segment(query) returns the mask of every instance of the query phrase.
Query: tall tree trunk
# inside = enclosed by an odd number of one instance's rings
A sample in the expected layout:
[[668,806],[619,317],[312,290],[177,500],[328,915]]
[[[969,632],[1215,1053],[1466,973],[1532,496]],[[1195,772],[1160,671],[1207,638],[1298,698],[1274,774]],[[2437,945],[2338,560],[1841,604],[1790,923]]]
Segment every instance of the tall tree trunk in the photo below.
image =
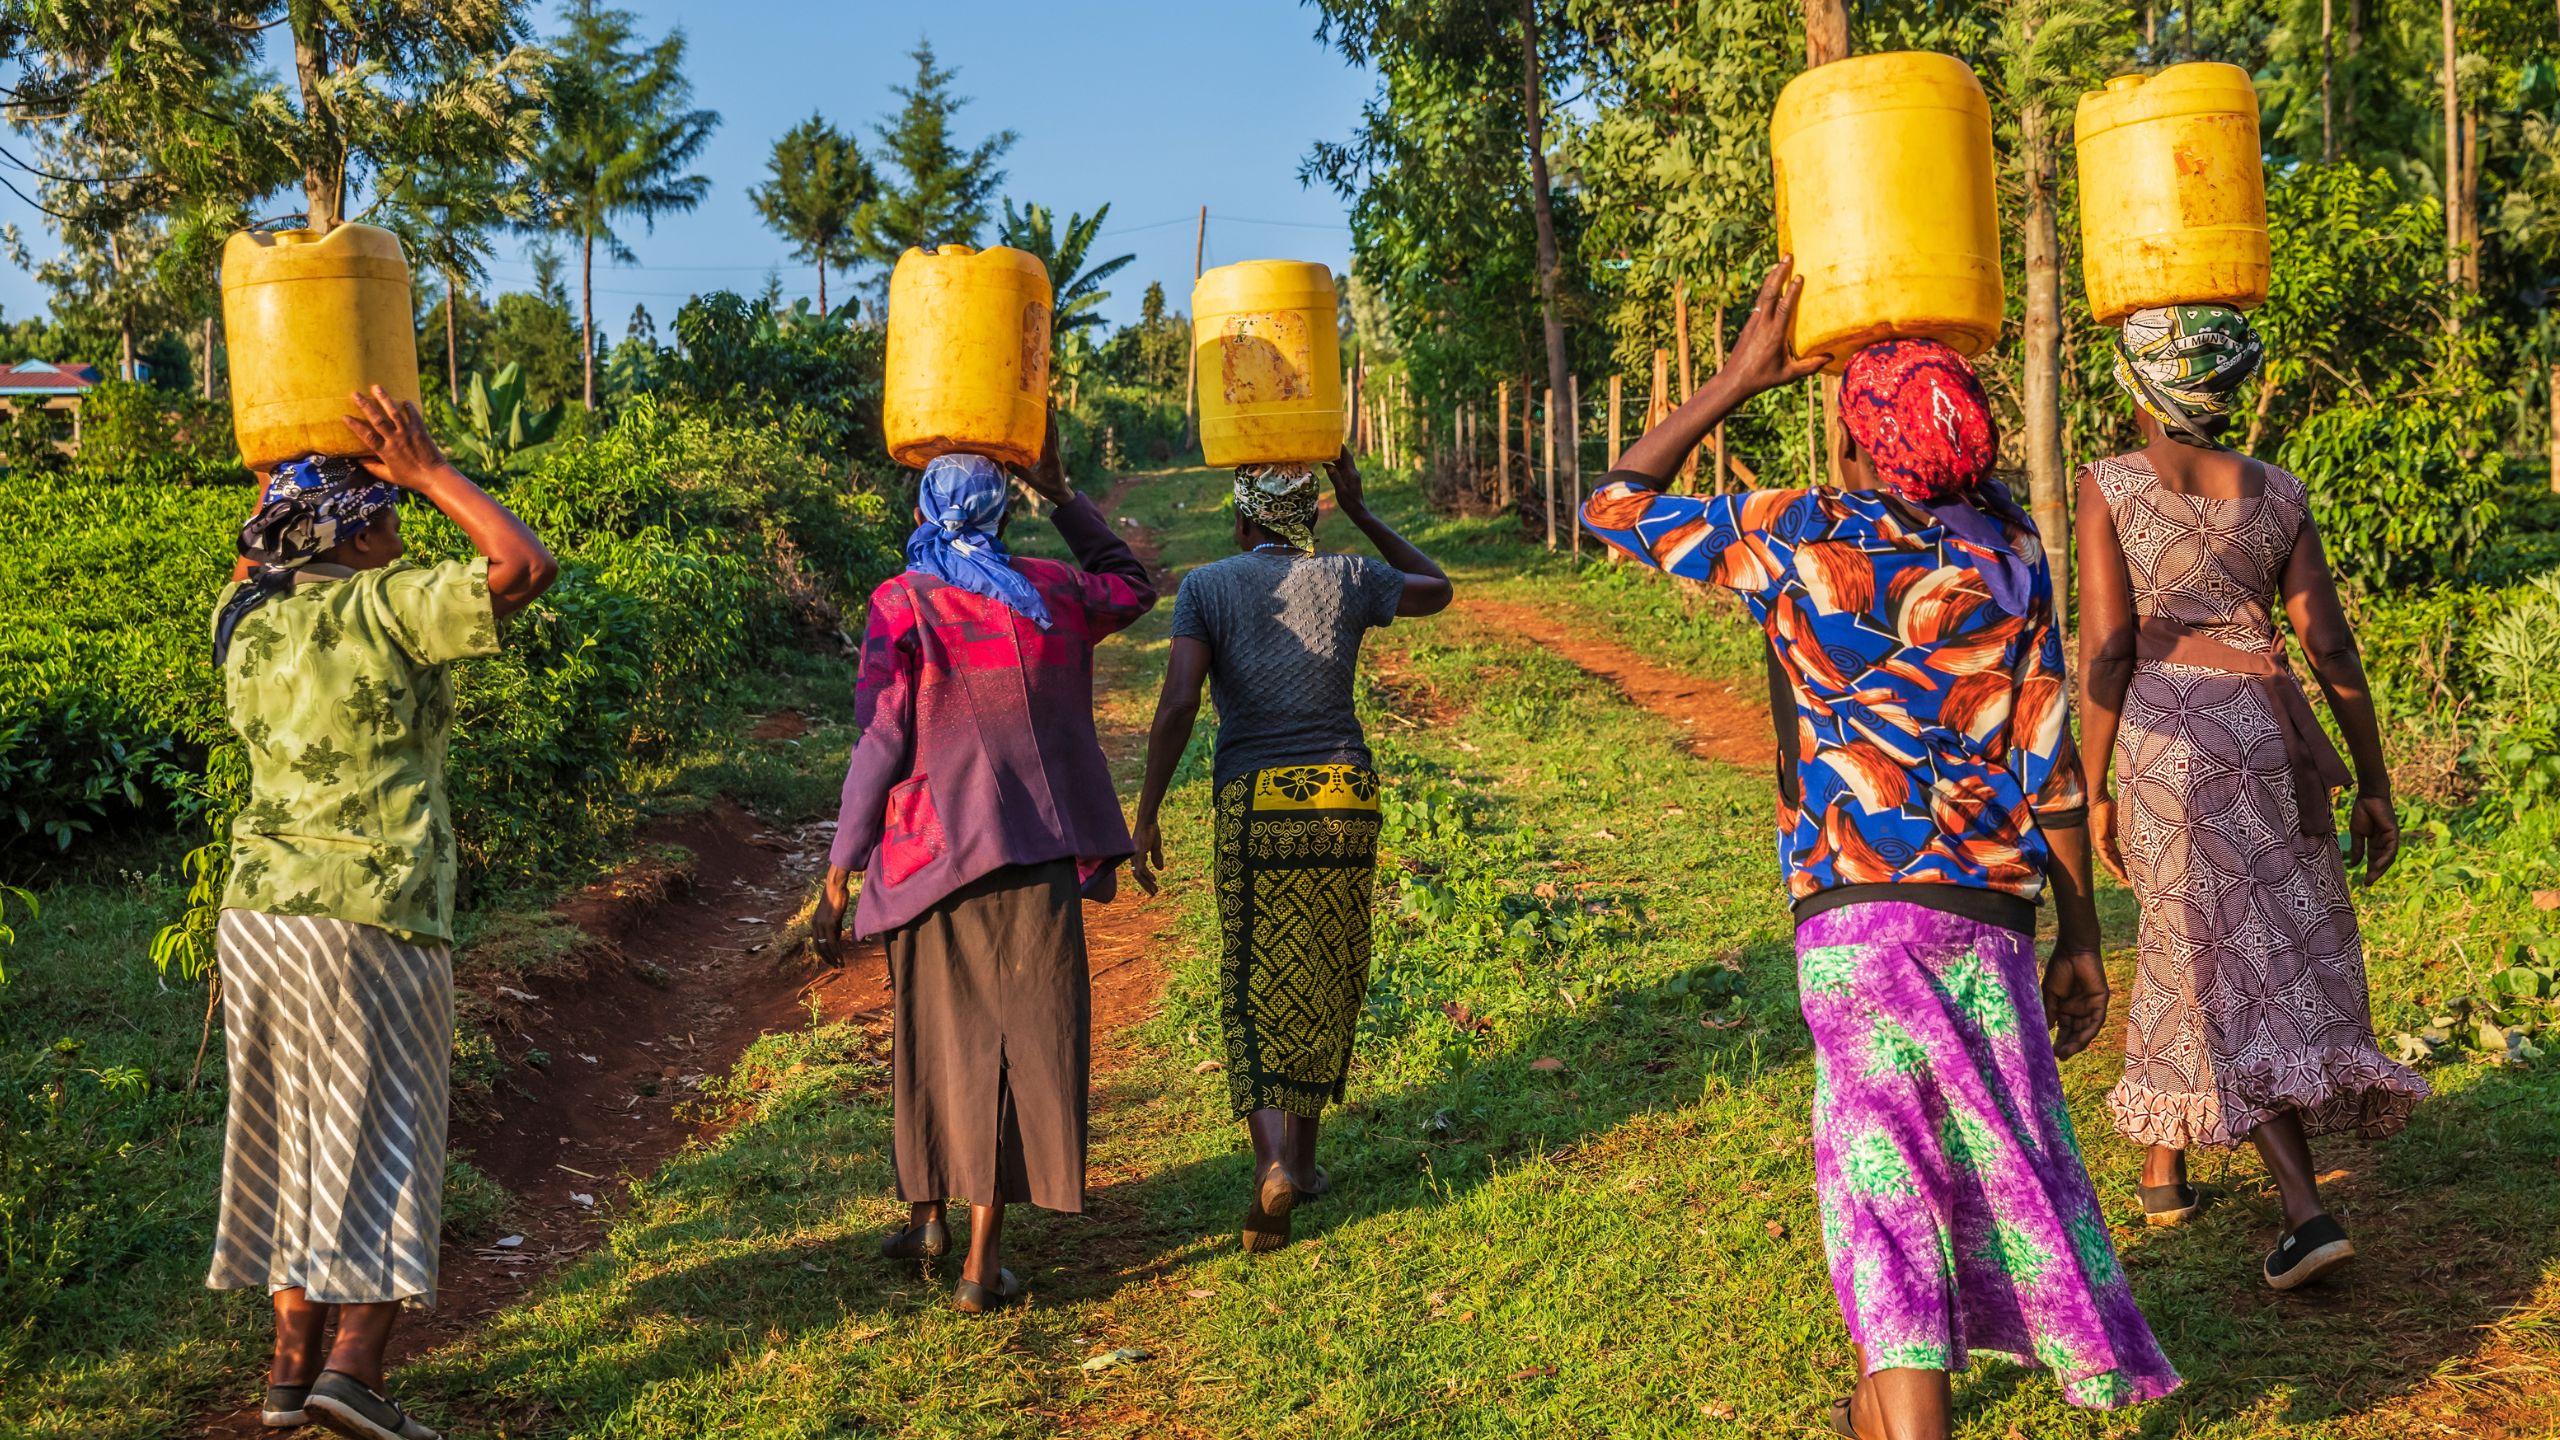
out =
[[2020,110],[2020,135],[2026,172],[2024,339],[2024,412],[2027,470],[2032,510],[2058,595],[2067,595],[2070,560],[2070,530],[2061,429],[2062,307],[2053,161],[2046,103],[2032,98]]
[[823,319],[828,313],[828,300],[826,284],[827,274],[825,261],[822,256],[816,261],[818,314]]
[[590,230],[582,236],[581,327],[583,391],[584,404],[591,412],[595,405],[593,353],[592,274],[593,237]]
[[[2458,93],[2456,15],[2455,0],[2440,0],[2442,67],[2441,71],[2443,136],[2441,172],[2446,242],[2446,274],[2450,284],[2459,285],[2463,276],[2461,202],[2461,119]],[[2447,328],[2459,331],[2459,317],[2448,313]]]
[[459,279],[453,271],[448,270],[446,276],[445,319],[446,363],[448,382],[449,401],[458,407],[460,402],[458,380],[458,323],[456,314],[460,292]]
[[202,339],[202,397],[209,401],[216,398],[214,356],[216,327],[216,318],[209,313],[203,322]]
[[[334,138],[335,134],[334,113],[323,94],[330,66],[325,37],[318,32],[319,19],[315,17],[308,22],[294,24],[294,52],[296,75],[306,122]],[[341,222],[343,206],[344,155],[331,156],[335,146],[315,147],[304,168],[308,225],[313,232],[324,234]]]
[[2462,201],[2461,208],[2463,247],[2463,282],[2466,289],[2476,292],[2480,285],[2481,239],[2478,187],[2479,169],[2478,116],[2476,106],[2466,107],[2463,117],[2463,145],[2460,169]]
[[[1808,69],[1847,58],[1849,51],[1849,30],[1844,0],[1804,0],[1804,8]],[[1816,471],[1834,485],[1840,482],[1841,431],[1838,399],[1840,382],[1837,376],[1825,375],[1819,378],[1818,392],[1824,419],[1823,430],[1824,456]]]
[[138,360],[134,329],[130,311],[120,312],[118,319],[121,358],[118,378],[129,381],[138,379],[137,368]]
[[2550,433],[2547,445],[2547,451],[2550,463],[2549,485],[2553,493],[2560,494],[2560,362],[2549,366],[2548,378],[2549,386]]
[[[1570,393],[1565,333],[1558,300],[1560,257],[1554,228],[1549,173],[1544,151],[1544,102],[1539,50],[1540,27],[1535,0],[1520,0],[1524,70],[1523,97],[1532,187],[1533,214],[1550,398]],[[1553,548],[1552,519],[1548,545]]]
[[2333,163],[2337,157],[2334,121],[2333,86],[2334,66],[2333,27],[2333,0],[2322,0],[2321,19],[2321,155],[2323,163]]

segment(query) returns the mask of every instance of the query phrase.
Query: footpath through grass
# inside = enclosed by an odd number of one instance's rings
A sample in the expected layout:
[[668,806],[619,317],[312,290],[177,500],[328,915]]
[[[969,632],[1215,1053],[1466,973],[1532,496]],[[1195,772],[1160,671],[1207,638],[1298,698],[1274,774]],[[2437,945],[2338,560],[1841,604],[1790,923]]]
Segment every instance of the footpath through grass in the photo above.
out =
[[[1364,708],[1390,787],[1376,967],[1348,1104],[1325,1131],[1335,1194],[1300,1211],[1296,1245],[1258,1258],[1236,1248],[1249,1164],[1219,1076],[1195,1068],[1217,1055],[1204,732],[1167,809],[1178,915],[1163,1013],[1112,1048],[1097,1079],[1092,1208],[1080,1218],[1020,1210],[1006,1237],[1031,1305],[974,1321],[947,1308],[956,1266],[884,1266],[870,1250],[892,1219],[885,1057],[876,1038],[844,1025],[768,1039],[719,1094],[738,1122],[631,1194],[602,1249],[477,1336],[406,1371],[406,1396],[457,1433],[508,1436],[1811,1436],[1850,1358],[1823,1269],[1805,1127],[1812,1077],[1769,840],[1768,777],[1691,758],[1667,726],[1560,660],[1455,615],[1372,636]],[[2043,1376],[1987,1361],[1957,1385],[1964,1437],[2329,1437],[2553,1434],[2560,1292],[2560,1084],[2542,1070],[2439,1071],[2439,1096],[2400,1140],[2321,1149],[2368,1259],[2322,1294],[2278,1300],[2253,1278],[2276,1212],[2251,1159],[2201,1157],[2198,1178],[2230,1184],[2235,1197],[2182,1231],[2115,1230],[2142,1305],[2191,1384],[2174,1400],[2117,1416],[2069,1412]],[[1478,521],[1424,520],[1398,485],[1378,499],[1473,592],[1537,604],[1672,664],[1757,666],[1745,632],[1652,580],[1543,557]],[[1227,553],[1222,476],[1191,470],[1147,478],[1116,508],[1151,528],[1176,570]],[[2070,1094],[2109,1215],[2131,1222],[2135,1157],[2104,1120],[2112,1052],[2066,1066]],[[2418,865],[2375,898],[2377,997],[2437,985],[2412,915],[2432,901]],[[1161,664],[1170,602],[1107,655],[1106,724],[1142,725]]]

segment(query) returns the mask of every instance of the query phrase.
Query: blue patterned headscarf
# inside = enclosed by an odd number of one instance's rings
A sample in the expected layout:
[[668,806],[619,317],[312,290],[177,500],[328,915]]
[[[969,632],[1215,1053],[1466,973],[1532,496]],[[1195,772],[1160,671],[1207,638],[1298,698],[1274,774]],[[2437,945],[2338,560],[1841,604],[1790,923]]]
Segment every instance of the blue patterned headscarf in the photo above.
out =
[[909,571],[927,574],[969,592],[999,601],[1045,630],[1052,622],[1046,604],[1032,583],[1015,569],[997,531],[1008,505],[1007,481],[993,460],[971,453],[954,453],[935,458],[924,469],[917,505],[923,520],[904,546]]
[[355,458],[313,455],[278,465],[264,489],[260,506],[242,528],[237,551],[255,567],[221,613],[216,626],[213,655],[218,666],[225,660],[233,630],[250,612],[289,589],[294,572],[367,529],[395,504],[400,492],[397,486],[375,479]]

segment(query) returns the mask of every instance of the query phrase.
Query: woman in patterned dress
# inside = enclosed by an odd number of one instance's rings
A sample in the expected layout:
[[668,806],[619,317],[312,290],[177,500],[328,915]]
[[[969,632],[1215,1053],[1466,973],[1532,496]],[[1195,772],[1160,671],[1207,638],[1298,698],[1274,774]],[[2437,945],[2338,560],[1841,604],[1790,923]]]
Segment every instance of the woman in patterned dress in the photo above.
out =
[[[453,1022],[451,943],[457,848],[444,789],[456,661],[498,653],[498,621],[541,595],[558,573],[552,555],[520,520],[445,461],[413,402],[392,403],[377,386],[348,421],[368,452],[359,459],[313,456],[276,467],[239,539],[240,559],[212,614],[214,663],[224,676],[226,711],[250,765],[249,802],[232,823],[229,875],[217,932],[229,1101],[210,1288],[263,1290],[271,1299],[276,1336],[261,1419],[271,1429],[317,1423],[339,1434],[383,1440],[434,1440],[434,1433],[383,1395],[385,1353],[403,1302],[436,1300]],[[425,566],[407,562],[396,501],[404,491],[427,500],[461,528],[480,558]]]
[[1329,466],[1338,509],[1384,557],[1317,553],[1314,540],[1321,491],[1314,466],[1248,466],[1236,474],[1236,554],[1187,574],[1176,599],[1172,643],[1135,819],[1135,877],[1151,894],[1163,862],[1158,809],[1193,732],[1205,678],[1218,708],[1213,851],[1222,940],[1220,1012],[1230,1101],[1250,1136],[1257,1162],[1241,1239],[1247,1251],[1269,1251],[1287,1243],[1294,1205],[1329,1188],[1314,1155],[1323,1107],[1342,1098],[1359,1017],[1366,1001],[1378,827],[1378,779],[1353,702],[1359,648],[1365,632],[1403,616],[1433,615],[1451,603],[1452,586],[1438,565],[1366,508],[1359,476],[1346,448]]
[[[2093,760],[2091,830],[2104,865],[2138,892],[2142,929],[2122,1080],[2109,1097],[2118,1131],[2146,1147],[2142,1200],[2152,1224],[2179,1224],[2200,1205],[2183,1166],[2188,1148],[2253,1142],[2282,1195],[2284,1229],[2262,1272],[2278,1290],[2302,1285],[2355,1253],[2343,1228],[2321,1205],[2308,1139],[2345,1131],[2376,1138],[2401,1128],[2427,1085],[2379,1052],[2372,1034],[2360,936],[2335,835],[2329,790],[2349,777],[2286,665],[2273,613],[2280,599],[2355,759],[2349,857],[2376,879],[2393,863],[2400,837],[2373,703],[2300,480],[2221,444],[2237,392],[2258,369],[2263,348],[2243,317],[2224,306],[2186,306],[2137,312],[2123,327],[2115,373],[2135,401],[2145,449],[2092,464],[2079,479],[2085,751]],[[2121,814],[2109,786],[2111,769],[2125,777]]]
[[[1926,341],[1887,342],[1853,356],[1842,379],[1843,485],[1703,497],[1664,494],[1665,481],[1715,424],[1758,392],[1820,370],[1823,358],[1790,359],[1784,344],[1796,297],[1784,262],[1772,271],[1724,370],[1626,452],[1584,509],[1583,524],[1634,559],[1741,593],[1770,645],[1782,858],[1794,913],[1802,1007],[1815,1047],[1814,1162],[1832,1284],[1858,1355],[1860,1382],[1830,1417],[1839,1435],[1941,1440],[1951,1432],[1951,1374],[1981,1350],[2052,1369],[2071,1404],[2112,1408],[2159,1397],[2180,1383],[2136,1307],[2078,1150],[2057,1067],[2103,1027],[2107,998],[2052,586],[2032,522],[1989,474],[1996,436],[1978,380],[1952,349]],[[2039,981],[2034,941],[2037,905],[2049,889],[2056,900],[2059,942]]]

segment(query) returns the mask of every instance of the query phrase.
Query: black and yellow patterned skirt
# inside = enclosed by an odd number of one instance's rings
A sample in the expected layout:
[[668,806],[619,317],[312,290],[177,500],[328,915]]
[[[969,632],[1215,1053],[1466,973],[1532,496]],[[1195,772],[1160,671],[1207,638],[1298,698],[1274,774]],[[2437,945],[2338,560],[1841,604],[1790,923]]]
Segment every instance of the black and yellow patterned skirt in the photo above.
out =
[[1221,785],[1216,800],[1215,867],[1222,936],[1221,1011],[1231,1103],[1239,1116],[1267,1107],[1311,1117],[1341,1099],[1368,980],[1379,816],[1377,776],[1362,766],[1330,764],[1266,768]]

